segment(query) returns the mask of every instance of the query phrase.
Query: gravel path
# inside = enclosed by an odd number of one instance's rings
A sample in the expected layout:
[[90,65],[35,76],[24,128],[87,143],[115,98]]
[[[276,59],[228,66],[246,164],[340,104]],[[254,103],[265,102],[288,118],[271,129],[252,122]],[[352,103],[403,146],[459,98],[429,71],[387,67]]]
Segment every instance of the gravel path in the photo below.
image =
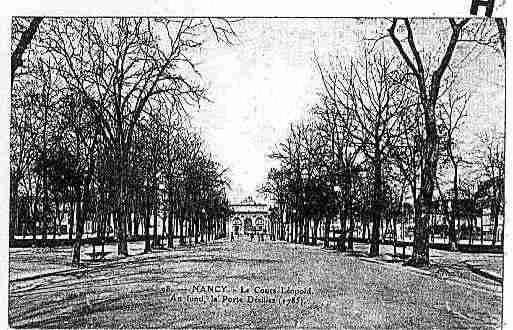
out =
[[163,251],[112,261],[102,266],[88,267],[62,274],[12,282],[9,286],[9,322],[11,327],[46,328],[154,328],[212,328],[249,328],[386,328],[390,329],[433,328],[495,328],[501,324],[501,290],[485,285],[472,285],[413,271],[396,264],[385,265],[366,261],[359,257],[324,250],[319,247],[293,245],[282,242],[250,242],[242,240],[234,242],[223,241],[191,248],[181,248],[171,251]]

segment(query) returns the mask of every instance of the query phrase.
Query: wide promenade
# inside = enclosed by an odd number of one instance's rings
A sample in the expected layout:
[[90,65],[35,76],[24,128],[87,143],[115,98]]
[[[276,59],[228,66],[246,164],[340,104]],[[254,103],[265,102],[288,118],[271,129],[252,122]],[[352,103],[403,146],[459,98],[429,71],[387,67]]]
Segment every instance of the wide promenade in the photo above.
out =
[[[393,263],[378,263],[359,254],[344,254],[318,247],[295,245],[283,242],[253,242],[242,239],[234,242],[221,241],[211,244],[156,251],[148,255],[137,254],[127,258],[92,264],[80,269],[65,268],[40,275],[35,274],[12,276],[9,285],[9,322],[11,327],[44,328],[149,328],[196,328],[200,327],[245,328],[251,327],[268,328],[407,328],[495,328],[501,323],[501,286],[485,280],[464,279],[448,276],[435,276],[428,271],[419,271]],[[24,250],[11,251],[12,264],[17,266],[16,259]]]

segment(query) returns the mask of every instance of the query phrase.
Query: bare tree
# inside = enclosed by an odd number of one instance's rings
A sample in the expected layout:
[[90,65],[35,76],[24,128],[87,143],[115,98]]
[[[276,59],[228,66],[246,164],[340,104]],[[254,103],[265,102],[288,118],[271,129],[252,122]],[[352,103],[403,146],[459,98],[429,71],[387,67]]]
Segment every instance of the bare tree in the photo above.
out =
[[449,245],[452,251],[457,250],[457,239],[455,226],[457,214],[457,207],[459,200],[458,194],[459,188],[458,182],[460,165],[465,162],[458,148],[460,142],[458,132],[465,119],[467,112],[467,106],[470,99],[470,95],[459,91],[453,86],[447,93],[445,99],[440,101],[438,114],[441,142],[443,154],[450,163],[453,169],[452,187],[452,203],[450,219],[448,231]]
[[191,50],[202,46],[202,41],[199,35],[203,30],[213,29],[218,32],[220,25],[226,30],[230,21],[220,20],[223,24],[212,26],[209,21],[185,18],[181,19],[119,18],[110,19],[84,19],[56,19],[51,21],[47,30],[49,37],[45,46],[53,57],[56,64],[55,68],[64,78],[68,85],[93,103],[92,109],[99,118],[105,140],[114,154],[117,165],[117,199],[116,220],[118,231],[118,254],[128,255],[126,236],[127,232],[127,216],[124,207],[127,203],[127,170],[135,129],[143,113],[156,108],[153,104],[164,98],[170,103],[179,102],[184,105],[197,104],[205,97],[205,90],[191,79],[186,78],[188,73],[197,71],[190,55]]
[[[401,133],[397,141],[391,146],[390,153],[390,160],[398,170],[403,182],[406,183],[411,194],[413,205],[413,215],[416,223],[421,213],[419,198],[419,185],[420,167],[422,162],[423,152],[423,127],[422,112],[418,103],[409,113],[402,113],[400,116],[400,126],[399,130]],[[403,203],[403,197],[400,202]]]
[[351,113],[355,120],[346,130],[369,159],[373,175],[372,235],[370,255],[375,256],[379,255],[380,226],[383,210],[382,192],[383,184],[383,165],[387,160],[391,145],[395,144],[400,135],[400,115],[411,109],[410,96],[407,89],[403,88],[403,82],[407,78],[397,67],[394,59],[380,53],[371,55],[365,51],[362,61],[353,59],[348,67],[342,66],[340,61],[334,73],[323,75],[326,86],[325,91],[334,107],[339,108],[342,113]]
[[[311,110],[317,121],[317,127],[324,142],[327,147],[326,153],[327,153],[326,161],[330,174],[332,187],[333,191],[339,183],[343,188],[339,195],[339,199],[343,206],[343,211],[340,215],[341,219],[341,225],[344,229],[339,238],[338,244],[341,251],[345,250],[345,242],[347,237],[347,249],[353,250],[353,235],[355,227],[355,220],[352,210],[352,204],[354,199],[353,186],[354,177],[358,174],[358,169],[362,160],[362,150],[365,146],[356,142],[351,133],[351,129],[354,128],[356,119],[354,111],[350,111],[334,102],[333,93],[337,89],[338,79],[338,73],[335,71],[326,72],[317,60],[317,65],[322,77],[324,90],[326,95],[321,96],[322,102]],[[346,233],[346,220],[349,219],[349,228]],[[329,222],[325,225],[329,226]]]
[[[37,31],[39,26],[44,18],[42,17],[35,17],[30,20],[29,25],[25,28],[22,27],[23,31],[22,31],[18,41],[14,50],[11,55],[11,88],[14,81],[15,74],[17,69],[23,65],[23,55],[29,46]],[[20,20],[19,18],[13,18],[13,23]],[[15,35],[16,31],[13,31],[13,35]]]
[[[410,261],[411,265],[420,266],[429,264],[429,210],[431,206],[437,173],[437,166],[439,155],[439,135],[436,123],[436,109],[443,77],[449,66],[464,26],[468,23],[469,19],[462,19],[458,21],[452,18],[448,19],[451,30],[451,34],[439,63],[434,71],[428,72],[424,61],[415,40],[414,32],[410,20],[406,19],[393,19],[388,32],[394,44],[416,81],[420,102],[422,106],[424,119],[425,137],[424,155],[421,166],[421,179],[420,194],[423,213],[415,225],[415,234],[413,255]],[[401,21],[406,31],[405,44],[397,35],[397,27]]]
[[504,134],[492,130],[479,133],[480,141],[480,146],[477,152],[479,161],[481,165],[481,172],[486,179],[482,184],[482,190],[490,208],[491,214],[493,221],[493,229],[492,244],[495,245],[498,238],[498,219],[500,214],[504,212],[505,167]]

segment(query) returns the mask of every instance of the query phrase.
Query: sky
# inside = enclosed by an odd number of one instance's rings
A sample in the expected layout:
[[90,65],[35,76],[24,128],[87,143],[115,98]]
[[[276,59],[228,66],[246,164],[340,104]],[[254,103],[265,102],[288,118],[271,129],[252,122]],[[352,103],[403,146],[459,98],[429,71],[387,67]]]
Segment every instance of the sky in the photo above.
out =
[[[230,169],[231,191],[229,196],[232,201],[239,201],[249,195],[261,200],[264,196],[258,196],[257,190],[265,181],[266,175],[270,168],[279,165],[268,157],[278,143],[285,139],[291,122],[301,119],[307,110],[317,102],[321,84],[320,78],[313,61],[315,55],[325,64],[331,55],[337,55],[347,58],[353,56],[362,42],[363,36],[381,27],[352,19],[261,19],[246,19],[234,25],[239,41],[231,46],[208,42],[201,52],[202,63],[198,67],[209,90],[208,96],[213,102],[204,104],[200,110],[193,114],[193,124],[200,129],[210,149],[223,165]],[[476,59],[464,75],[468,90],[472,90],[474,96],[470,104],[468,125],[463,135],[473,138],[476,132],[484,127],[503,126],[504,100],[503,76],[499,56],[493,54],[482,59]]]

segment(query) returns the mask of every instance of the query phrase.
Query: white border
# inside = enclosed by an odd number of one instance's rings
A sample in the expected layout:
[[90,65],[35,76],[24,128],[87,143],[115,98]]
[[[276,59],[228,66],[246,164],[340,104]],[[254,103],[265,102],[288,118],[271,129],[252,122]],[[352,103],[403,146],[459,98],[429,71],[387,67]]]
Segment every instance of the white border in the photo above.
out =
[[[113,1],[97,0],[89,0],[84,2],[66,1],[21,0],[15,1],[6,0],[2,5],[0,24],[0,56],[1,60],[0,73],[2,78],[0,84],[0,154],[0,278],[1,284],[0,307],[0,318],[2,326],[7,325],[8,251],[8,214],[9,164],[8,160],[9,140],[9,122],[8,118],[10,90],[10,20],[13,15],[77,16],[252,16],[351,17],[360,16],[364,17],[381,16],[417,16],[426,17],[469,16],[471,0],[358,0],[354,1],[346,0],[339,1],[319,0],[314,1],[272,0],[249,1],[235,0],[207,0],[203,1],[179,0],[152,0],[148,1],[120,0]],[[513,315],[508,312],[513,306],[512,284],[510,280],[513,279],[512,244],[508,244],[513,237],[513,223],[509,222],[508,215],[513,214],[511,198],[512,190],[512,169],[510,165],[513,160],[513,142],[507,132],[506,141],[506,211],[504,286],[504,328],[513,328]],[[496,6],[493,16],[512,17],[505,0],[495,0]],[[506,128],[513,128],[513,115],[506,112]],[[507,62],[507,86],[512,86],[510,64]],[[512,46],[511,29],[508,23],[507,44]],[[506,109],[512,109],[510,93],[507,92]],[[478,13],[483,15],[483,8]]]

